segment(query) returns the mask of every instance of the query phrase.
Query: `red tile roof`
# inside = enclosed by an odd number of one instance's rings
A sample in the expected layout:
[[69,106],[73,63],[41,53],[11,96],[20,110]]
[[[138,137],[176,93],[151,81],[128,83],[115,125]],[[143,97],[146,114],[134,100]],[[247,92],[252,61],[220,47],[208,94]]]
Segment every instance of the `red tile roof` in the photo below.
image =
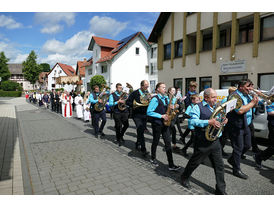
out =
[[67,64],[58,63],[56,64],[60,64],[59,65],[68,76],[71,76],[76,75],[75,71],[72,66],[66,65]]
[[80,76],[81,77],[85,77],[85,66],[87,63],[86,59],[85,61],[77,61],[77,66],[76,71],[80,70],[78,71],[80,72],[78,72]]
[[100,37],[93,36],[92,38],[93,38],[96,43],[97,44],[102,47],[104,47],[115,48],[119,42],[119,41],[108,39]]
[[[116,55],[125,47],[130,43],[133,39],[141,34],[144,38],[145,39],[146,39],[141,32],[137,32],[136,35],[132,36],[132,37],[123,47],[119,48],[119,45],[120,47],[119,41],[117,41],[111,40],[113,44],[112,43],[113,48],[112,46],[113,49],[108,51],[105,49],[101,48],[101,58],[95,63],[99,63],[110,60]],[[103,41],[106,45],[106,42],[109,42],[109,39],[103,39],[105,38],[96,37],[96,38],[100,38],[100,39],[100,43],[102,43]],[[112,52],[115,51],[117,48],[118,48],[120,49],[116,51],[118,52]],[[114,45],[114,42],[116,42],[116,45]],[[94,39],[97,44],[98,44],[95,39]],[[99,43],[99,45],[100,47],[101,45]]]

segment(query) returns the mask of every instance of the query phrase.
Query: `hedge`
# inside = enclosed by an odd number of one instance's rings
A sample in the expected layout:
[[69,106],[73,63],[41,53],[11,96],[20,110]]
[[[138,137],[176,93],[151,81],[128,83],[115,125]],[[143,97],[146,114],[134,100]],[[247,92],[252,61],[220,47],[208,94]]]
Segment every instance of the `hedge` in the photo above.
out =
[[21,97],[22,93],[21,91],[4,91],[0,90],[0,97]]

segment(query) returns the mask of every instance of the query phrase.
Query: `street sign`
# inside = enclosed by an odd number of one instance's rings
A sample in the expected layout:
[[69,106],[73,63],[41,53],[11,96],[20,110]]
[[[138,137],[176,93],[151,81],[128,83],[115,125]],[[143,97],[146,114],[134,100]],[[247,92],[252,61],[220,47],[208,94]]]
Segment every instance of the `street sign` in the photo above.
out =
[[242,72],[246,71],[246,61],[244,60],[237,60],[235,61],[230,61],[221,63],[221,65],[220,69],[222,73],[227,73]]

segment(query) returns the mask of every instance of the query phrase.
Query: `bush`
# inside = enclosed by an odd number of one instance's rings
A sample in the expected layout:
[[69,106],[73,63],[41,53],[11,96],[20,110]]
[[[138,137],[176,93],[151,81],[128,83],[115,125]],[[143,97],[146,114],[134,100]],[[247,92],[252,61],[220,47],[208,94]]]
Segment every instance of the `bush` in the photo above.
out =
[[21,91],[4,91],[0,90],[0,97],[21,97],[22,93]]
[[22,91],[22,88],[19,84],[19,83],[13,81],[7,80],[8,81],[3,81],[1,84],[1,89],[5,91],[14,91],[19,90],[17,91]]
[[96,85],[98,85],[101,90],[102,86],[102,85],[106,85],[106,82],[103,76],[101,75],[97,75],[93,76],[90,80],[90,85],[92,90],[94,89],[92,88]]

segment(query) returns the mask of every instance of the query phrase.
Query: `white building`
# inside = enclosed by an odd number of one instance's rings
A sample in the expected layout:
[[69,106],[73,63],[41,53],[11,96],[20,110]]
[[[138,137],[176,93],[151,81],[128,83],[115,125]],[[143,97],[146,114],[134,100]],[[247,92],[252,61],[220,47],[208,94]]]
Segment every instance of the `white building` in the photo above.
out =
[[156,85],[158,82],[158,77],[157,60],[157,44],[151,44],[150,50],[148,54],[149,68],[149,76],[148,74],[149,80],[148,78],[150,85],[151,91],[155,90]]
[[70,82],[58,84],[56,81],[58,77],[71,77],[75,76],[75,70],[71,66],[64,64],[60,63],[56,63],[55,65],[49,73],[48,76],[48,90],[63,88],[68,91],[74,90],[76,86],[76,84],[71,84]]
[[8,67],[11,74],[10,80],[19,83],[22,87],[25,92],[27,90],[40,89],[40,87],[38,81],[33,85],[28,81],[25,78],[22,71],[23,67],[23,65],[21,64],[14,64],[10,63],[12,64],[8,64]]
[[143,80],[149,80],[149,69],[148,57],[150,49],[150,45],[144,36],[141,32],[137,32],[119,41],[97,37],[93,36],[90,42],[88,49],[93,52],[92,64],[86,68],[85,75],[86,80],[85,83],[85,88],[89,88],[89,81],[92,76],[96,75],[100,75],[104,76],[108,86],[114,91],[116,83],[121,83],[124,87],[128,83],[132,85],[134,89],[140,88],[140,82]]

